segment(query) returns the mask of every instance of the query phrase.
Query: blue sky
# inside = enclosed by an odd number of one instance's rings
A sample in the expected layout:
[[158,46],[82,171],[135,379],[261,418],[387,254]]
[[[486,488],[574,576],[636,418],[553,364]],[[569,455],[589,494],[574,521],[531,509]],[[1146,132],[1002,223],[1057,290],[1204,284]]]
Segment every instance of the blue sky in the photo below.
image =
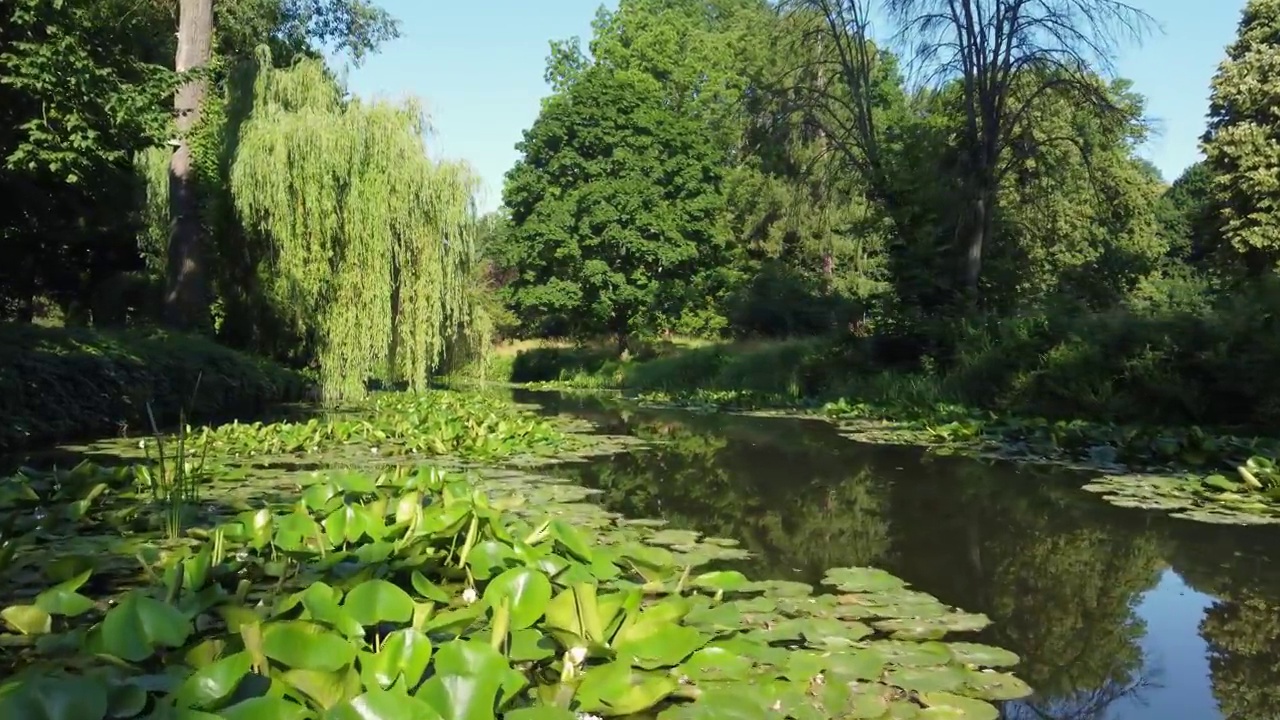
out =
[[[549,41],[577,35],[589,39],[590,23],[602,0],[383,0],[380,4],[402,21],[403,37],[348,74],[350,89],[360,95],[397,98],[412,94],[425,101],[437,133],[431,140],[433,154],[466,159],[478,170],[484,182],[482,209],[492,209],[500,203],[502,176],[518,157],[514,145],[537,116],[540,99],[549,92],[542,78]],[[1148,97],[1148,114],[1159,122],[1160,132],[1142,151],[1170,181],[1198,157],[1198,138],[1203,130],[1210,79],[1234,33],[1244,0],[1129,0],[1152,15],[1163,28],[1140,47],[1127,50],[1119,59],[1116,72],[1135,81],[1136,89]]]

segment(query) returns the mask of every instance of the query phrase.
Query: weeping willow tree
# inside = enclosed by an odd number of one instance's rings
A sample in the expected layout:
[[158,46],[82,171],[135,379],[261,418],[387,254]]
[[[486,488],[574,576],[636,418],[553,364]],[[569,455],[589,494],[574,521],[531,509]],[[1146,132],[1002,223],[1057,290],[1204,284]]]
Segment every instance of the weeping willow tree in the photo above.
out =
[[488,345],[489,322],[476,295],[474,176],[464,164],[437,161],[428,157],[423,139],[427,121],[418,103],[365,102],[348,98],[321,61],[305,60],[287,69],[273,68],[268,56],[261,52],[253,78],[251,110],[240,123],[228,178],[233,210],[246,234],[256,238],[265,255],[259,262],[259,280],[271,306],[314,350],[325,400],[338,401],[363,394],[371,377],[423,388],[431,376],[482,352]]

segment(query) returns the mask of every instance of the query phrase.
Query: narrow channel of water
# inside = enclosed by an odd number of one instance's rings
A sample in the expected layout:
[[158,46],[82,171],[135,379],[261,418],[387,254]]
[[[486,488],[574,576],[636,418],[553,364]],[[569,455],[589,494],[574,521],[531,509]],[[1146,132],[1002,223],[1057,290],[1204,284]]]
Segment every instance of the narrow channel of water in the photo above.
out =
[[994,622],[982,639],[1018,652],[1024,660],[1017,672],[1037,689],[1037,696],[1002,708],[1009,720],[1263,720],[1280,717],[1280,529],[1215,526],[1112,506],[1079,488],[1081,475],[956,458],[933,457],[913,448],[860,445],[842,437],[822,422],[671,411],[609,409],[595,401],[545,393],[516,392],[517,401],[541,404],[543,412],[584,417],[600,424],[603,431],[663,441],[655,449],[556,470],[603,492],[599,501],[626,516],[665,518],[671,525],[737,540],[754,555],[743,569],[755,577],[818,581],[827,568],[854,565],[879,566],[963,610],[986,613]]

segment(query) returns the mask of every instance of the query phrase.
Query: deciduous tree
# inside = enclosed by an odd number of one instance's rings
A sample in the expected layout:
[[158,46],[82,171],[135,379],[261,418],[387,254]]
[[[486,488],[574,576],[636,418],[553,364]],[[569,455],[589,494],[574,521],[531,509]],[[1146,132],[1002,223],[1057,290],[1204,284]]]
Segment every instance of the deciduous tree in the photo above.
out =
[[1280,109],[1280,3],[1275,0],[1249,0],[1243,11],[1236,38],[1212,81],[1208,129],[1202,141],[1207,167],[1213,177],[1213,199],[1226,257],[1253,276],[1275,269],[1280,258],[1280,183],[1280,125],[1276,119]]

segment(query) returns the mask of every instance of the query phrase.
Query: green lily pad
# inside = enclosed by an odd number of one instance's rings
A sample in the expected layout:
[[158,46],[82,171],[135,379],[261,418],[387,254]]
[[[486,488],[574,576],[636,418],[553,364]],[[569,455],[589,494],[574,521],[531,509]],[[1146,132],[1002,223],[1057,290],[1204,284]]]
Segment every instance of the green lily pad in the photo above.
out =
[[439,720],[440,716],[430,705],[419,699],[400,692],[390,692],[383,690],[369,690],[347,701],[343,702],[328,710],[324,716],[324,720]]
[[384,622],[407,622],[412,618],[414,606],[412,599],[406,591],[384,580],[376,579],[362,582],[347,593],[342,606],[356,622],[366,626]]
[[192,631],[191,623],[184,614],[173,606],[137,592],[131,592],[122,598],[119,604],[107,613],[101,625],[101,638],[103,649],[107,653],[131,662],[140,662],[151,656],[156,649],[163,647],[176,648],[185,644]]
[[969,678],[966,682],[967,695],[990,701],[1005,701],[1019,699],[1031,695],[1033,691],[1031,687],[1014,675],[990,670],[984,671],[969,671]]
[[510,613],[510,628],[517,630],[528,628],[544,615],[552,595],[552,585],[546,574],[528,567],[511,569],[494,578],[485,588],[484,599],[492,607],[496,608],[504,601],[509,603]]
[[905,586],[904,581],[885,571],[875,568],[853,567],[830,569],[826,574],[823,580],[824,584],[835,587],[844,592],[858,593],[865,592],[874,592],[898,589]]
[[986,702],[944,692],[923,693],[921,699],[926,707],[918,715],[923,720],[998,720],[999,712],[995,707]]
[[1011,667],[1017,665],[1020,661],[1019,655],[999,647],[975,643],[963,642],[949,642],[947,644],[956,662],[982,667],[994,668]]
[[289,621],[267,624],[263,629],[263,651],[266,656],[291,668],[332,672],[342,669],[355,659],[356,649],[351,643],[337,633],[317,624],[304,621]]

